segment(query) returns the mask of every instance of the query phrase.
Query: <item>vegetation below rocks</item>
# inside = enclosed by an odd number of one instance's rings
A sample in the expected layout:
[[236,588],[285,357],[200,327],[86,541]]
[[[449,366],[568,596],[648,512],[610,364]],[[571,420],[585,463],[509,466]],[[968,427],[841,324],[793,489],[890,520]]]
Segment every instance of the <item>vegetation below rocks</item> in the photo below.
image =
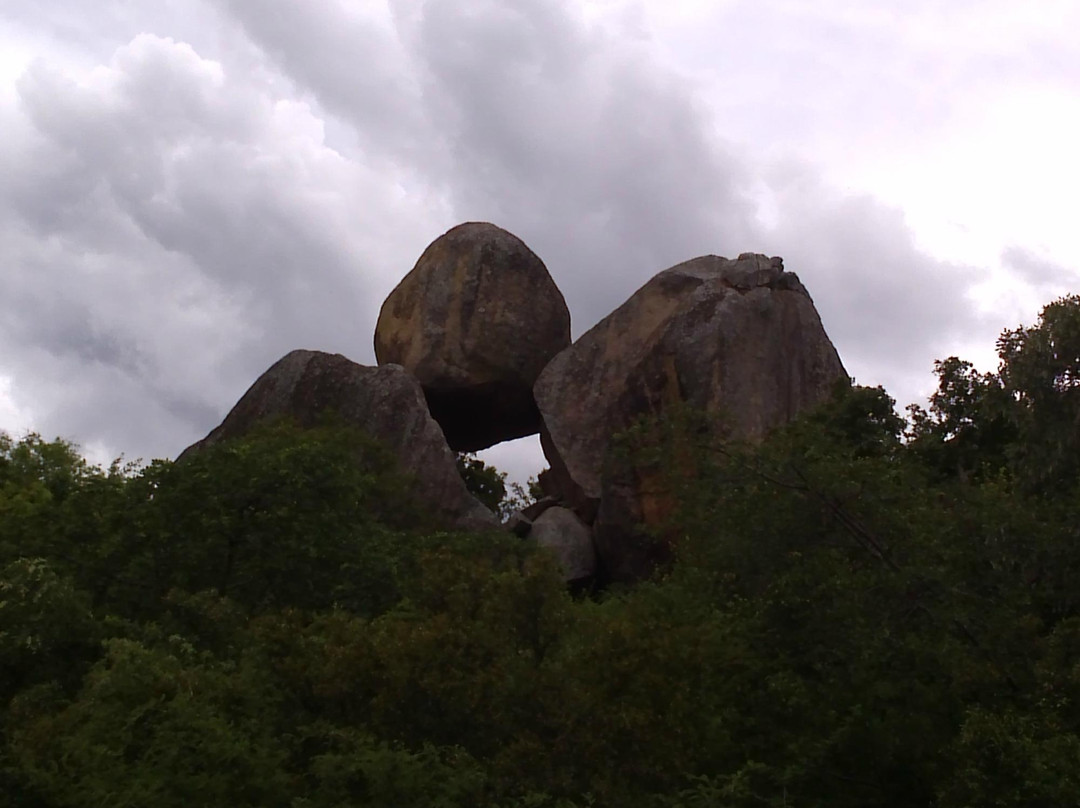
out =
[[384,451],[355,431],[331,424],[302,432],[282,422],[176,463],[98,470],[63,442],[1,439],[0,454],[0,805],[38,806],[504,806],[690,808],[700,806],[1057,806],[1077,803],[1080,784],[1080,299],[1068,298],[1046,307],[1038,325],[1001,336],[999,372],[984,375],[955,358],[938,363],[939,387],[927,410],[912,409],[907,426],[881,389],[854,388],[753,448],[723,443],[692,415],[628,431],[621,450],[661,482],[671,516],[656,539],[675,541],[674,562],[650,583],[573,600],[551,559],[510,536],[439,533],[415,502]]

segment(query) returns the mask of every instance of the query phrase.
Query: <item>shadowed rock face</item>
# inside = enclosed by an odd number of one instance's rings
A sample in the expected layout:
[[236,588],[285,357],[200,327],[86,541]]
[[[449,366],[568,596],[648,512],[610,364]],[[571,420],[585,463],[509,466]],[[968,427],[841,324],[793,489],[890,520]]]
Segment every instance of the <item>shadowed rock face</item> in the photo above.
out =
[[326,411],[334,411],[347,422],[380,441],[395,453],[402,469],[415,477],[416,495],[451,526],[466,529],[486,529],[498,527],[498,519],[468,492],[438,424],[430,417],[420,386],[414,378],[396,364],[376,368],[359,365],[340,355],[296,349],[278,361],[253,384],[218,427],[179,456],[178,461],[192,451],[246,434],[254,425],[265,419],[283,416],[293,417],[303,426],[313,426]]
[[442,428],[452,450],[475,451],[503,441],[537,433],[541,422],[532,393],[533,382],[550,359],[570,343],[570,317],[564,300],[540,259],[518,238],[493,224],[472,222],[457,226],[433,242],[383,304],[375,331],[375,350],[378,364],[399,363],[420,381],[432,415]]
[[662,416],[676,402],[713,415],[737,438],[753,440],[827,398],[837,380],[849,378],[825,332],[809,295],[795,274],[784,272],[781,260],[746,253],[735,260],[710,255],[688,261],[658,274],[623,304],[549,363],[533,389],[544,423],[541,441],[552,470],[550,485],[587,520],[595,514],[595,538],[602,565],[613,578],[626,579],[643,576],[655,561],[658,550],[632,534],[632,524],[646,522],[653,507],[643,496],[639,476],[628,470],[604,471],[609,440],[643,416]]

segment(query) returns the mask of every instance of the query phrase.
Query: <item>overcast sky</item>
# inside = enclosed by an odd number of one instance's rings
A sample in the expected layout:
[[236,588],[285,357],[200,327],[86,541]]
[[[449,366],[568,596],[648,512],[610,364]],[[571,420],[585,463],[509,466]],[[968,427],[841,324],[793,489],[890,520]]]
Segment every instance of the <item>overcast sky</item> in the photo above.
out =
[[[932,361],[956,353],[993,368],[993,341],[1002,328],[1032,322],[1042,304],[1080,287],[1080,238],[1074,189],[1080,188],[1080,4],[1072,0],[949,0],[596,0],[3,0],[0,20],[0,429],[19,435],[30,429],[76,441],[96,459],[171,457],[212,429],[259,374],[291,348],[321,349],[373,365],[372,332],[380,304],[432,239],[463,220],[489,220],[517,234],[543,259],[570,306],[575,338],[662,269],[696,255],[780,254],[808,287],[846,366],[860,384],[883,384],[902,406],[933,390]],[[542,467],[537,440],[527,439],[486,454],[520,478]]]

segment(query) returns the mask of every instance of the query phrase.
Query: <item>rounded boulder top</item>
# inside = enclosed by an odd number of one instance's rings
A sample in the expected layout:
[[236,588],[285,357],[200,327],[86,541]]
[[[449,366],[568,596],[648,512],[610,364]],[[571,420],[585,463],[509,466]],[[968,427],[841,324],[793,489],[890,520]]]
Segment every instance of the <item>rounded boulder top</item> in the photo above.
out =
[[540,431],[540,416],[532,394],[532,386],[547,363],[570,344],[570,317],[564,299],[540,258],[513,234],[490,223],[470,222],[454,227],[429,245],[412,269],[384,301],[375,330],[375,351],[378,364],[400,364],[417,378],[423,388],[432,416],[441,426],[452,449],[473,451]]

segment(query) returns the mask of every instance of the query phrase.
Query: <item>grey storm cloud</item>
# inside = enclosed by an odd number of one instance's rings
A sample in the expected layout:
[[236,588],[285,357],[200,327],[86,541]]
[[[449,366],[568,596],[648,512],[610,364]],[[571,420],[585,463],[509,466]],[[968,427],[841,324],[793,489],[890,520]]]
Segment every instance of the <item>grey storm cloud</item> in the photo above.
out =
[[286,0],[269,0],[256,4],[235,0],[219,0],[218,8],[232,16],[252,43],[289,79],[315,94],[324,110],[344,117],[366,151],[395,156],[405,155],[424,163],[431,155],[424,104],[420,95],[413,57],[393,30],[377,17],[357,12],[336,1],[316,0],[300,4]]
[[[992,342],[995,326],[965,301],[968,288],[983,277],[983,270],[938,260],[919,250],[901,212],[867,196],[841,195],[800,166],[769,172],[777,207],[776,226],[768,232],[767,241],[785,257],[786,267],[800,274],[815,300],[824,323],[850,372],[862,383],[883,384],[895,394],[910,391],[909,378],[927,373],[939,347],[972,335],[985,334]],[[915,365],[921,359],[926,367]]]
[[[659,270],[698,254],[779,253],[809,288],[842,355],[859,380],[910,390],[910,379],[929,370],[935,347],[950,335],[984,328],[963,298],[977,271],[937,261],[918,249],[900,213],[871,198],[841,195],[809,166],[790,161],[779,168],[719,134],[724,128],[699,101],[691,84],[656,60],[645,41],[619,37],[584,21],[575,2],[392,2],[389,14],[364,14],[332,0],[244,2],[223,0],[193,8],[171,39],[173,22],[124,36],[97,68],[89,70],[38,61],[17,80],[19,137],[0,144],[0,164],[13,169],[0,191],[0,242],[8,291],[0,303],[0,374],[12,377],[12,395],[40,418],[38,428],[134,455],[173,455],[211,428],[259,373],[286,351],[299,347],[339,351],[360,362],[372,362],[371,335],[381,301],[432,239],[461,220],[490,220],[518,234],[544,259],[571,306],[575,335],[585,331]],[[198,34],[198,14],[213,22],[213,33]]]
[[1076,271],[1039,255],[1030,249],[1014,245],[1004,250],[1002,257],[1003,266],[1017,275],[1024,281],[1041,289],[1041,291],[1059,295],[1064,294],[1066,290],[1075,287],[1077,276]]
[[[384,129],[405,133],[399,141],[383,142],[379,149],[399,148],[395,159],[409,159],[419,150],[428,182],[446,190],[460,219],[491,219],[521,236],[545,259],[566,294],[577,324],[590,324],[662,267],[711,248],[719,238],[738,244],[752,214],[741,186],[751,181],[736,159],[711,139],[707,119],[677,78],[656,67],[640,49],[587,29],[574,14],[572,4],[555,2],[508,3],[427,2],[421,15],[399,14],[395,33],[346,16],[336,2],[318,2],[303,8],[279,0],[264,8],[236,2],[228,6],[275,63],[349,125],[366,133],[371,104],[384,110],[393,106],[367,87],[358,92],[348,71],[338,68],[357,59],[357,43],[370,43],[377,35],[396,36],[397,48],[381,44],[376,53],[399,53],[396,62],[411,67],[414,82],[397,82],[419,108],[397,107],[399,117],[379,124]],[[325,34],[320,48],[298,54],[285,46],[294,27],[309,39],[313,26]],[[355,39],[339,35],[341,31],[356,31]]]
[[[354,350],[370,341],[366,322],[357,323],[356,310],[371,296],[352,238],[377,224],[371,219],[350,229],[352,204],[360,202],[393,212],[393,195],[302,131],[316,123],[300,103],[280,103],[241,82],[231,83],[218,63],[201,58],[189,45],[142,34],[118,50],[108,66],[77,82],[41,63],[33,65],[16,84],[22,109],[33,132],[4,192],[19,224],[8,241],[8,342],[44,349],[49,359],[15,374],[16,393],[37,387],[55,410],[45,421],[60,432],[96,409],[100,422],[79,437],[116,446],[129,442],[172,451],[219,408],[206,399],[243,391],[231,374],[251,375],[302,340],[306,345]],[[93,396],[57,397],[49,378],[99,375],[104,364],[125,378],[133,394],[124,411],[162,409],[162,420],[120,417],[116,406],[96,408]],[[4,369],[20,365],[20,351],[9,347]],[[140,419],[147,422],[143,432],[131,433]]]

